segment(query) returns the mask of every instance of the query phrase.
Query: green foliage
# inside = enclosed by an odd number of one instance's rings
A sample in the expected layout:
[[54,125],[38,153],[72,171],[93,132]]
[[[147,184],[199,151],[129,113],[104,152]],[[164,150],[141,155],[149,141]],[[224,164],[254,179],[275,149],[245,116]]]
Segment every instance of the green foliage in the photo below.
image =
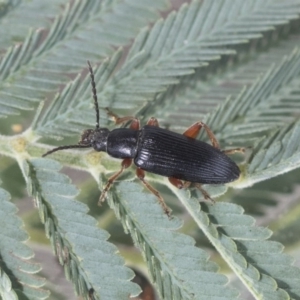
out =
[[[22,170],[27,182],[29,194],[33,196],[37,207],[38,207],[41,220],[45,224],[46,234],[49,239],[60,262],[65,268],[66,276],[74,283],[76,291],[79,295],[87,295],[92,287],[95,295],[101,295],[101,299],[127,299],[127,295],[134,295],[139,293],[139,288],[129,281],[133,276],[133,272],[124,267],[124,261],[115,255],[117,251],[116,247],[106,242],[109,235],[96,227],[95,220],[86,214],[88,209],[85,205],[73,199],[78,192],[74,185],[70,184],[70,179],[65,175],[58,173],[61,167],[59,163],[51,160],[41,159],[35,159],[23,162]],[[119,281],[119,285],[116,286],[115,281]]]
[[0,275],[0,293],[1,299],[18,299],[18,297],[32,299],[33,296],[36,299],[46,299],[49,295],[49,293],[41,288],[44,283],[44,279],[34,276],[40,269],[40,265],[37,264],[30,261],[34,254],[32,250],[26,245],[23,243],[29,238],[22,227],[22,222],[16,215],[17,208],[10,201],[10,195],[4,190],[0,188],[1,216],[1,233],[0,246],[1,252]]
[[[208,124],[223,147],[246,146],[246,157],[235,156],[242,173],[238,181],[222,186],[202,186],[212,198],[222,196],[221,201],[214,204],[199,202],[203,197],[196,189],[178,190],[165,178],[147,173],[147,180],[160,191],[173,209],[173,219],[169,220],[158,204],[157,199],[135,181],[131,170],[126,171],[120,183],[115,183],[108,194],[108,203],[143,256],[153,283],[162,299],[239,299],[238,291],[230,284],[222,269],[218,274],[219,266],[224,267],[221,258],[255,299],[300,299],[299,280],[299,269],[293,265],[293,258],[283,251],[283,245],[270,239],[272,231],[264,227],[255,225],[255,218],[244,213],[260,214],[260,224],[270,225],[270,215],[281,207],[288,209],[279,198],[293,191],[295,185],[299,183],[300,139],[300,56],[299,45],[300,1],[254,0],[245,1],[227,0],[208,0],[185,3],[176,11],[163,0],[61,1],[5,1],[0,4],[0,115],[2,132],[9,132],[9,124],[25,120],[23,126],[29,127],[22,134],[11,136],[0,136],[0,153],[17,161],[27,185],[28,194],[33,198],[53,250],[77,294],[89,300],[92,289],[94,299],[127,299],[140,293],[139,287],[131,281],[133,273],[124,263],[115,246],[107,241],[109,234],[98,227],[96,222],[88,213],[88,207],[75,199],[79,190],[60,172],[61,164],[90,173],[101,190],[106,183],[108,176],[120,168],[120,163],[105,154],[92,151],[64,151],[53,154],[55,160],[38,158],[52,146],[38,141],[51,142],[50,138],[72,138],[85,129],[95,127],[95,113],[92,103],[90,79],[86,72],[86,60],[93,62],[101,115],[100,126],[115,127],[103,111],[106,106],[121,115],[137,115],[143,123],[152,116],[158,117],[160,125],[181,133],[195,121],[202,120]],[[0,292],[3,299],[44,299],[49,295],[41,287],[44,280],[29,275],[39,270],[36,264],[26,262],[32,255],[32,250],[23,244],[27,237],[6,192],[0,192],[1,217],[0,278]],[[282,238],[288,229],[297,232],[299,211],[297,199],[290,205],[295,207],[294,212],[288,212],[280,219],[271,219],[276,239],[296,248],[298,253],[299,235],[294,235],[295,240]],[[216,264],[202,246],[208,242],[218,256]],[[3,177],[11,164],[2,159]],[[100,221],[109,219],[107,211],[103,207]],[[209,141],[203,131],[198,138]],[[31,124],[26,118],[31,109]],[[13,188],[13,184],[7,184],[7,189]],[[11,182],[18,184],[16,176]]]
[[118,191],[114,194],[110,200],[110,204],[117,212],[125,229],[130,232],[134,241],[142,250],[150,272],[157,285],[161,296],[165,299],[201,299],[201,297],[208,299],[237,299],[237,292],[225,285],[227,281],[226,277],[216,273],[219,267],[214,263],[208,261],[208,254],[194,245],[194,240],[188,236],[174,231],[182,226],[181,221],[176,218],[171,220],[165,215],[161,213],[162,211],[154,196],[146,195],[142,191],[142,187],[135,183],[127,183],[123,182],[118,185]]

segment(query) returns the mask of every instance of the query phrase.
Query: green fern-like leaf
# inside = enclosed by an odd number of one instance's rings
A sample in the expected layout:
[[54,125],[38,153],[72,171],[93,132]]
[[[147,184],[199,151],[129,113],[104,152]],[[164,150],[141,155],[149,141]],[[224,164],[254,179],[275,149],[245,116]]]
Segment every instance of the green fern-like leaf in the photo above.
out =
[[37,264],[30,261],[34,254],[32,250],[23,243],[29,238],[22,228],[22,222],[16,215],[17,208],[10,201],[10,195],[4,190],[0,188],[1,216],[1,228],[0,251],[1,262],[0,265],[0,296],[4,299],[18,299],[18,297],[27,297],[30,299],[46,299],[49,295],[49,293],[41,288],[43,286],[45,281],[41,278],[35,275],[40,269],[40,265]]
[[[42,2],[38,0],[34,0],[29,2],[25,2],[17,0],[12,0],[8,1],[3,1],[0,3],[7,2],[6,9],[1,11],[0,30],[0,44],[1,50],[10,47],[14,43],[20,43],[24,41],[27,35],[30,28],[38,28],[40,27],[49,28],[51,24],[51,18],[55,17],[59,13],[61,9],[61,5],[65,4],[65,0],[56,0],[49,2]],[[14,22],[21,18],[23,22]],[[14,27],[9,25],[14,24]]]
[[248,184],[258,181],[261,181],[266,178],[270,178],[272,173],[278,174],[282,174],[297,168],[299,165],[299,145],[300,123],[298,122],[286,126],[270,135],[255,147],[252,155],[249,161],[250,165],[248,170],[251,174],[247,180],[249,180]]
[[[281,83],[281,81],[273,82],[270,79],[275,77],[272,71],[281,72],[278,63],[282,62],[282,67],[286,66],[286,71],[291,60],[294,62],[297,55],[295,50],[299,44],[299,40],[297,35],[283,43],[279,43],[277,47],[271,48],[266,52],[250,54],[248,64],[240,64],[226,71],[226,64],[220,66],[219,74],[206,75],[201,73],[197,73],[187,78],[178,86],[174,89],[169,89],[162,100],[166,105],[155,114],[159,119],[161,124],[165,124],[174,128],[180,127],[183,130],[193,122],[200,120],[208,122],[213,122],[214,130],[220,131],[220,127],[218,117],[224,118],[222,114],[223,105],[219,107],[219,113],[216,117],[214,110],[216,110],[219,104],[223,103],[226,100],[231,102],[233,97],[245,100],[242,93],[246,93],[245,88],[251,86],[255,83],[258,88],[263,76],[268,80],[267,84],[269,89]],[[237,127],[234,127],[235,130],[229,131],[229,127],[226,133],[232,140],[238,133]],[[275,97],[278,104],[284,99]],[[259,89],[250,88],[255,92],[259,95]],[[244,107],[241,106],[238,100],[234,101],[245,111]],[[269,97],[270,104],[272,104],[272,93]],[[209,77],[203,83],[203,76]],[[241,130],[246,130],[240,123]],[[264,43],[270,42],[266,37]],[[235,109],[235,113],[239,115],[239,111]],[[261,101],[261,105],[264,105],[264,101]],[[251,103],[252,98],[247,100]],[[203,139],[207,137],[202,135]],[[266,72],[270,73],[269,77]],[[268,121],[272,120],[271,116]],[[248,95],[251,91],[247,91]],[[193,110],[189,109],[193,106]],[[253,113],[255,115],[255,107]],[[226,139],[223,139],[226,144]],[[231,98],[231,100],[226,99]]]
[[[54,137],[73,135],[82,130],[88,126],[93,126],[95,121],[94,112],[79,113],[79,109],[84,109],[82,99],[90,99],[90,79],[87,75],[83,82],[80,82],[80,77],[77,77],[71,84],[67,85],[61,94],[58,94],[46,112],[38,120],[35,127],[32,128],[36,130],[37,134],[53,136]],[[102,64],[100,68],[94,70],[95,74],[95,79],[97,83],[97,87],[100,91],[102,87],[111,76],[120,60],[122,55],[122,51],[118,51],[110,60],[105,60]],[[76,121],[70,125],[64,121],[72,114]],[[85,123],[89,120],[93,121],[88,124]],[[74,114],[74,110],[78,110],[78,113]],[[58,132],[61,136],[56,136]],[[103,118],[101,118],[101,122],[103,123]]]
[[[201,299],[202,297],[206,299],[237,299],[237,292],[226,286],[227,280],[223,275],[217,273],[218,267],[213,263],[208,260],[208,254],[194,246],[195,241],[189,237],[174,231],[181,226],[180,221],[176,218],[169,220],[167,216],[163,213],[154,196],[146,196],[141,190],[141,186],[133,183],[122,183],[118,185],[119,192],[112,197],[110,204],[116,211],[126,229],[131,233],[134,240],[137,245],[143,252],[153,279],[156,283],[163,298],[164,299]],[[125,193],[127,198],[122,198]]]
[[[45,225],[46,233],[50,240],[55,253],[59,258],[60,263],[64,266],[67,277],[72,280],[79,295],[87,296],[90,289],[94,289],[94,296],[103,299],[127,299],[129,295],[135,295],[139,293],[138,287],[129,281],[133,276],[131,270],[125,268],[122,259],[115,255],[117,249],[106,241],[108,237],[107,233],[97,228],[95,222],[90,216],[86,215],[87,207],[81,203],[77,202],[73,199],[78,192],[76,188],[70,183],[68,177],[57,172],[61,167],[58,163],[50,160],[38,159],[23,162],[23,173],[25,174],[28,185],[29,192],[35,199],[39,212],[42,221]],[[120,283],[117,287],[115,284],[116,280]]]
[[[238,135],[245,137],[254,133],[268,131],[274,128],[281,126],[294,120],[294,116],[299,109],[299,103],[294,95],[298,93],[299,89],[299,80],[300,56],[298,50],[293,53],[279,65],[277,65],[276,69],[271,67],[269,71],[265,74],[263,78],[258,78],[257,82],[235,100],[236,105],[233,111],[228,111],[230,118],[235,119],[240,118],[240,122],[233,122],[235,124],[225,129],[228,133],[231,129],[232,135],[226,134],[223,138],[229,140],[234,136],[236,141]],[[224,124],[220,113],[216,113],[213,119],[207,118],[212,124],[216,124],[218,119],[218,125],[220,129]],[[223,116],[225,120],[228,117]]]
[[[140,7],[140,1],[135,0],[128,3],[123,3],[119,1],[105,1],[101,3],[97,1],[80,0],[66,6],[63,14],[57,16],[49,29],[48,33],[44,30],[32,30],[21,45],[12,46],[1,59],[0,68],[0,74],[3,81],[0,88],[0,94],[2,101],[0,108],[3,116],[18,114],[20,110],[33,108],[33,102],[42,100],[46,93],[57,90],[60,84],[67,81],[66,73],[75,73],[79,71],[85,66],[87,56],[90,60],[100,59],[111,53],[113,45],[119,46],[127,44],[140,27],[144,26],[157,17],[155,10],[165,7],[165,1],[153,3],[148,9],[148,4],[144,0],[144,6]],[[130,9],[134,14],[137,10],[141,16],[134,25],[138,27],[124,27],[121,22],[128,21],[128,17],[119,11]],[[101,39],[102,35],[104,38],[107,34],[111,37],[120,28],[124,32],[115,39]],[[39,44],[39,38],[43,34],[47,37]],[[10,81],[14,81],[14,91],[10,90]],[[82,47],[83,43],[88,45],[88,50]],[[35,5],[39,5],[36,0]]]
[[[290,299],[294,294],[298,295],[298,290],[299,282],[294,278],[299,278],[299,269],[291,265],[293,263],[293,259],[282,253],[283,246],[272,241],[266,241],[271,235],[270,229],[259,227],[254,227],[254,219],[248,216],[243,215],[243,211],[240,207],[227,203],[218,203],[214,205],[201,204],[201,209],[199,210],[199,205],[197,200],[187,197],[186,194],[174,189],[172,190],[185,205],[194,219],[210,241],[243,282],[256,299]],[[274,263],[276,260],[278,264]]]
[[[212,61],[220,59],[222,55],[233,55],[236,51],[220,47],[218,40],[222,39],[222,46],[230,46],[245,43],[245,40],[261,37],[261,32],[272,29],[268,27],[252,27],[252,32],[248,35],[242,30],[239,34],[240,23],[236,25],[233,18],[224,28],[224,23],[220,26],[217,21],[213,26],[212,22],[219,14],[232,14],[229,9],[230,1],[225,5],[220,2],[214,5],[208,1],[202,4],[198,1],[193,1],[190,6],[184,5],[179,12],[170,14],[166,20],[158,20],[151,30],[142,30],[135,40],[125,62],[120,69],[116,71],[113,77],[97,85],[99,98],[103,107],[109,106],[128,111],[141,111],[145,115],[145,108],[141,109],[147,100],[153,99],[156,94],[165,91],[168,87],[179,83],[178,79],[193,73],[198,69],[205,66]],[[76,92],[72,91],[72,98],[76,99],[71,112],[61,109],[56,112],[55,123],[62,128],[67,123],[72,123],[72,131],[68,131],[69,135],[76,131],[81,130],[81,126],[75,126],[79,123],[88,126],[82,114],[82,109],[87,110],[90,101],[86,94],[82,94],[81,89]],[[251,22],[248,9],[253,10],[254,17],[257,7],[238,3],[235,18],[248,27]],[[279,8],[270,1],[266,7],[262,4],[262,11],[274,8],[274,14],[277,10],[280,17],[272,19],[275,25],[286,24],[286,18],[296,17],[289,14],[294,8],[291,3],[290,9],[286,11],[287,16],[283,16]],[[115,58],[119,55],[117,51],[113,57],[111,66],[107,66],[107,62],[103,63],[102,72],[109,70],[113,72],[116,65]],[[197,24],[203,22],[203,15],[207,9],[210,13],[203,24]],[[69,91],[68,86],[63,93],[62,98]],[[236,36],[231,35],[232,30],[237,32]],[[75,81],[72,85],[76,86],[79,82]],[[63,124],[59,124],[59,119],[63,120]],[[166,39],[168,35],[174,39]],[[66,123],[66,114],[69,121]],[[162,105],[162,97],[159,104]],[[67,129],[63,135],[67,135]]]

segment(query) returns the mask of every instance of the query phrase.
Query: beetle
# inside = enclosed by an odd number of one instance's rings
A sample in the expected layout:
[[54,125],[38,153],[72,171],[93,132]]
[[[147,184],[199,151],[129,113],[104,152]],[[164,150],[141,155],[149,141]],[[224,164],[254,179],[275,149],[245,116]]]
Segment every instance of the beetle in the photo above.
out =
[[[145,171],[168,177],[170,182],[179,189],[189,186],[192,182],[201,191],[205,199],[210,199],[209,195],[201,186],[201,184],[224,184],[238,179],[240,175],[240,171],[235,162],[230,159],[227,155],[237,152],[243,151],[243,148],[239,148],[222,151],[216,138],[208,126],[202,122],[197,122],[191,126],[182,134],[176,133],[159,127],[157,119],[152,117],[141,129],[139,119],[132,116],[120,117],[115,114],[106,108],[107,113],[114,121],[116,125],[130,122],[129,128],[117,128],[110,131],[108,128],[100,128],[99,122],[100,116],[95,82],[93,70],[89,61],[87,61],[91,79],[92,92],[96,114],[96,125],[95,129],[88,129],[84,131],[78,144],[74,145],[60,146],[47,152],[42,156],[46,156],[59,150],[74,148],[92,148],[96,151],[103,151],[115,158],[122,159],[121,169],[109,178],[101,194],[99,203],[105,200],[106,194],[113,183],[132,162],[137,166],[136,175],[142,182],[158,199],[165,213],[170,217],[170,211],[159,192],[148,183],[145,179]],[[196,139],[202,127],[204,128],[212,144],[212,145]]]

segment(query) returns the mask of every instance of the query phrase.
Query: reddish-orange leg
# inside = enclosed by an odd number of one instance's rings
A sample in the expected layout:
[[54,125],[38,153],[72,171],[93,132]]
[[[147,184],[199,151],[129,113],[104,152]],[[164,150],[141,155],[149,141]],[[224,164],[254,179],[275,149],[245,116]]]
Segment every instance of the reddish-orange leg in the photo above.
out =
[[211,198],[209,194],[203,189],[201,184],[199,183],[195,183],[195,187],[201,192],[204,197],[205,200],[209,200],[213,203],[215,203],[215,200]]
[[[187,187],[190,185],[190,182],[186,182],[184,183],[179,179],[172,177],[170,177],[168,178],[171,183],[175,186],[180,189]],[[158,126],[159,126],[157,119],[153,118],[149,118],[151,119],[148,121],[147,125]],[[164,203],[163,201],[164,205],[167,205]]]
[[183,134],[184,135],[191,138],[196,138],[200,131],[202,127],[205,129],[210,140],[211,140],[212,146],[219,149],[219,144],[215,136],[208,126],[205,123],[201,122],[196,122],[186,130]]
[[[167,214],[170,219],[171,216],[171,211],[165,203],[164,199],[162,197],[159,192],[148,183],[145,179],[145,171],[140,168],[137,168],[136,173],[137,176],[142,182],[147,189],[156,196],[165,213]],[[147,125],[160,127],[159,126],[159,124],[156,118],[152,117],[148,120]]]
[[[185,135],[189,137],[195,138],[198,134],[201,128],[204,127],[208,134],[214,146],[218,148],[218,143],[215,137],[211,131],[204,123],[200,122],[194,124],[189,128],[188,128],[184,134]],[[160,194],[144,180],[144,171],[138,168],[137,173],[138,177],[142,180],[146,187],[154,194],[158,197],[160,203],[167,215],[169,215],[169,210]],[[168,178],[171,184],[180,189],[184,188],[188,188],[191,184],[191,182],[184,182],[183,184],[182,180],[172,177]],[[195,186],[200,190],[206,200],[209,199],[213,201],[209,196],[207,192],[203,189],[202,189],[201,185],[197,183]],[[152,118],[148,121],[147,125],[155,126],[159,126],[157,119],[153,118]]]
[[171,216],[171,212],[167,205],[165,204],[164,200],[158,191],[154,188],[144,179],[145,177],[145,171],[140,168],[137,168],[136,173],[137,177],[141,180],[145,187],[158,198],[159,202],[162,207],[164,211],[168,216],[169,217]]
[[[100,196],[99,203],[99,205],[104,201],[107,193],[113,184],[116,179],[122,174],[125,169],[129,167],[132,163],[132,159],[131,158],[127,158],[122,161],[121,165],[121,169],[109,178]],[[108,109],[109,108],[106,108],[107,114],[111,117],[112,117],[115,123],[117,124],[121,124],[128,121],[131,121],[130,128],[135,130],[139,130],[140,124],[138,119],[134,117],[130,116],[124,117],[119,117]]]
[[[183,183],[182,181],[173,177],[169,177],[171,178],[168,178],[171,184],[172,184],[179,189],[186,188],[188,188],[192,183],[187,181]],[[205,200],[209,200],[213,202],[215,202],[209,195],[202,187],[201,184],[197,183],[194,183],[195,187],[201,192],[204,197]]]
[[121,164],[121,169],[109,178],[108,181],[105,186],[100,196],[100,198],[98,203],[100,206],[102,201],[103,203],[105,200],[106,195],[109,190],[116,179],[122,174],[124,170],[130,166],[132,162],[132,159],[128,158],[127,158],[123,160]]
[[[205,123],[201,122],[196,122],[186,130],[183,134],[184,135],[191,138],[196,138],[202,128],[204,128],[207,133],[208,136],[211,141],[213,147],[220,149],[219,144],[215,136],[208,126]],[[184,183],[180,180],[176,178],[170,177],[169,180],[171,184],[180,189],[189,187],[191,184],[191,182],[186,182]],[[205,199],[206,200],[210,200],[214,203],[214,200],[210,198],[209,194],[203,189],[200,183],[195,183],[196,188],[201,192]]]
[[179,189],[181,189],[185,187],[185,184],[179,179],[173,177],[169,177],[168,179],[172,185],[173,185]]
[[[183,134],[184,135],[188,137],[195,138],[196,138],[200,131],[202,127],[205,129],[209,138],[210,139],[213,146],[218,149],[220,148],[219,144],[215,136],[208,126],[205,123],[201,122],[196,122],[186,130]],[[245,149],[243,148],[232,148],[234,149],[222,150],[222,151],[224,154],[229,155],[239,152],[245,153]]]
[[135,130],[139,130],[140,126],[140,124],[139,120],[135,117],[132,116],[120,117],[112,112],[107,108],[105,108],[106,111],[109,117],[110,116],[112,118],[116,125],[124,123],[128,121],[131,121],[130,128]]

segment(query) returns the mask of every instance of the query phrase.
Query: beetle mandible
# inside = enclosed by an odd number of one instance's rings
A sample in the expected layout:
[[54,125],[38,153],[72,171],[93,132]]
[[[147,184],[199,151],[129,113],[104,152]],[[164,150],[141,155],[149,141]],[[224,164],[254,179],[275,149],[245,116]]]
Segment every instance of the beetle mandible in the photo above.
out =
[[[201,184],[224,184],[238,179],[240,175],[240,171],[238,167],[226,154],[231,154],[237,152],[242,152],[244,148],[239,148],[221,151],[216,137],[207,125],[202,122],[197,122],[188,128],[182,135],[159,127],[158,121],[154,118],[150,118],[146,125],[141,128],[139,120],[134,116],[119,117],[106,108],[107,114],[112,117],[116,125],[122,124],[126,122],[130,122],[130,128],[118,128],[110,131],[106,128],[100,128],[99,121],[99,109],[95,82],[93,70],[89,61],[88,64],[91,80],[92,90],[96,115],[96,125],[95,129],[88,129],[84,131],[78,144],[74,145],[61,146],[46,152],[43,157],[59,150],[74,148],[93,148],[97,151],[103,151],[107,153],[112,157],[122,159],[121,169],[109,178],[107,183],[102,192],[99,202],[104,201],[107,193],[113,183],[132,162],[137,166],[136,175],[142,182],[158,199],[165,213],[170,217],[170,211],[159,192],[148,183],[145,179],[145,171],[168,177],[169,181],[178,188],[188,187],[192,182],[201,191],[205,199],[210,199],[209,195],[201,186]],[[207,133],[212,145],[196,139],[202,127]]]

